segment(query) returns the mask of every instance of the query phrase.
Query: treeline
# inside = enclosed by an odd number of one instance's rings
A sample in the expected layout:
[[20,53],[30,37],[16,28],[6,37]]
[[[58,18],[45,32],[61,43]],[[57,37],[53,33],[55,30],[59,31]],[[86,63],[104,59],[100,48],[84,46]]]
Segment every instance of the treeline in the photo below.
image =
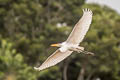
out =
[[[120,27],[120,15],[113,10],[105,6],[100,6],[96,4],[85,4],[85,0],[63,0],[65,1],[59,0],[1,0],[0,3],[0,80],[56,80],[95,80],[99,78],[102,80],[120,80],[120,67],[119,69],[120,63]],[[85,50],[90,51],[95,53],[95,56],[90,56],[82,54],[76,54],[72,55],[68,58],[56,66],[50,68],[40,72],[34,70],[33,67],[36,66],[40,66],[41,63],[51,54],[57,49],[55,48],[51,48],[49,45],[53,43],[57,43],[66,40],[73,27],[80,18],[81,18],[82,14],[82,9],[85,8],[90,8],[93,12],[93,20],[90,29],[81,45],[85,47]]]

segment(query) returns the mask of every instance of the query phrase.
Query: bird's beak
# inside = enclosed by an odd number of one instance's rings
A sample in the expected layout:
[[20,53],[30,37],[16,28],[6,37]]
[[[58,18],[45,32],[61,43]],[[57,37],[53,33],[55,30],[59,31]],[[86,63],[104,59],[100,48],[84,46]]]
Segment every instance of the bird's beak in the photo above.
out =
[[49,46],[55,47],[59,47],[59,44],[52,44]]

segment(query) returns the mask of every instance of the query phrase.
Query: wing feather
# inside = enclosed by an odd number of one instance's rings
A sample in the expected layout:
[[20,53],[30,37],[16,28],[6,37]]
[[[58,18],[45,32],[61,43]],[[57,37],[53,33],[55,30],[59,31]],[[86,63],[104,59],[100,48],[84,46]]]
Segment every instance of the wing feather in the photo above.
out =
[[34,67],[34,69],[39,70],[39,71],[47,68],[55,65],[61,61],[63,60],[70,55],[71,55],[71,54],[73,51],[60,52],[60,50],[58,48],[52,55],[48,57],[44,63],[39,67],[38,68]]
[[83,16],[82,17],[75,26],[72,31],[70,35],[66,41],[66,42],[74,44],[79,44],[83,39],[88,30],[92,20],[92,11],[86,8],[87,9],[83,9]]

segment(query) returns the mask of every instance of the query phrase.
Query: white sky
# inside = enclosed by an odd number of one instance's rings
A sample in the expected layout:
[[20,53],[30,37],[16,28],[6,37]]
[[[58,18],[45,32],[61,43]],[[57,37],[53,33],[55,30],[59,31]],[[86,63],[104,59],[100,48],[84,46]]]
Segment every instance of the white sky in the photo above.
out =
[[92,2],[97,3],[101,5],[106,5],[117,11],[119,14],[120,12],[120,0],[86,0],[86,3],[94,3]]

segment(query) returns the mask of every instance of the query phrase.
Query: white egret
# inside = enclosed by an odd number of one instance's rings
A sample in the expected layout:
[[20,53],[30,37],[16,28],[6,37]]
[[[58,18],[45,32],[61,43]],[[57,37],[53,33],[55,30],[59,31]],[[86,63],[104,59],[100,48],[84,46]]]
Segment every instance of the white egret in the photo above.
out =
[[91,10],[86,8],[87,9],[83,9],[83,15],[76,25],[75,26],[72,31],[70,35],[67,40],[61,43],[56,44],[52,44],[51,46],[55,46],[60,48],[56,50],[52,55],[48,57],[46,61],[39,67],[37,68],[38,67],[34,67],[34,69],[39,70],[39,71],[55,65],[63,60],[70,55],[72,55],[70,54],[74,51],[80,52],[78,53],[82,52],[88,54],[95,54],[90,52],[84,51],[84,47],[79,46],[80,42],[82,42],[82,41],[90,26],[92,20],[92,16],[93,14]]

